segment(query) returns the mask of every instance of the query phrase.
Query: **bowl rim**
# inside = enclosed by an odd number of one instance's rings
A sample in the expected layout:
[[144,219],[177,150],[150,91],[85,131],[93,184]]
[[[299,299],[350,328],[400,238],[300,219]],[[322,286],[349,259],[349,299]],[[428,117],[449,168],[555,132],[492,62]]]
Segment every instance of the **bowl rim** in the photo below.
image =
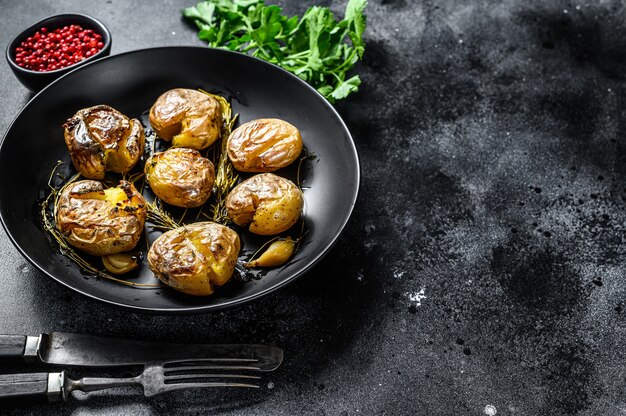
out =
[[[99,20],[91,16],[81,13],[63,13],[46,17],[26,28],[13,37],[7,46],[5,54],[6,59],[12,69],[17,70],[23,73],[35,76],[41,76],[59,74],[63,71],[72,70],[85,63],[90,62],[103,56],[111,46],[111,34],[107,27]],[[49,25],[60,18],[77,17],[85,18],[97,27],[98,33],[102,35],[104,46],[95,54],[71,65],[51,71],[36,71],[24,68],[18,65],[15,61],[12,55],[14,50],[19,42],[29,36],[27,33],[36,31],[47,23]]]

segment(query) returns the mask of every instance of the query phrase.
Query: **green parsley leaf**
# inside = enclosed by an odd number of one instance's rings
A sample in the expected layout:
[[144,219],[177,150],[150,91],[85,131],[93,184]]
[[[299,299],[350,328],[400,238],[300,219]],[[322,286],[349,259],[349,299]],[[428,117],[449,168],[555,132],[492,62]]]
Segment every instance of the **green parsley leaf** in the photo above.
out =
[[330,97],[335,100],[339,100],[347,97],[350,93],[358,91],[358,88],[361,83],[359,76],[354,76],[349,79],[345,81],[341,81],[334,89],[330,94]]
[[362,39],[363,34],[366,28],[366,18],[364,11],[367,5],[367,0],[349,0],[349,1],[346,7],[345,18],[349,23],[350,32],[349,33],[350,39],[357,50],[360,58],[362,58],[364,53],[365,45]]
[[227,49],[249,54],[280,66],[298,76],[309,83],[331,102],[342,99],[357,90],[361,82],[357,74],[347,79],[347,74],[363,55],[365,48],[363,37],[366,26],[366,17],[364,13],[368,0],[349,0],[345,12],[345,18],[338,22],[328,8],[315,6],[309,8],[301,18],[294,16],[290,18],[282,14],[282,8],[275,5],[265,5],[264,0],[204,0],[194,6],[182,10],[183,16],[195,24],[199,29],[198,37],[212,47]]

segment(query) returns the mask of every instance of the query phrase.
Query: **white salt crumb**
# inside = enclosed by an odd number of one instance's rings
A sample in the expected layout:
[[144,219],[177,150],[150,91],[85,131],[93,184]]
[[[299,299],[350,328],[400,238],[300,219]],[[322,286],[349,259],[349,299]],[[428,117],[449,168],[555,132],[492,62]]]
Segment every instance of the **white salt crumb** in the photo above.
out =
[[176,35],[176,32],[172,31],[171,33],[172,35]]
[[275,386],[273,382],[269,382],[267,385],[268,390],[269,389],[273,389]]
[[408,298],[411,302],[415,302],[415,306],[421,306],[421,301],[426,298],[425,293],[425,289],[423,288],[419,290],[421,291],[412,294],[408,294]]
[[484,414],[490,416],[494,416],[497,414],[497,410],[495,406],[491,405],[486,405],[484,409]]
[[394,269],[393,273],[393,277],[397,279],[398,279],[402,278],[405,274],[407,272],[396,269]]
[[25,267],[21,268],[21,272],[23,273],[27,273],[29,269],[28,270],[28,266],[23,266]]

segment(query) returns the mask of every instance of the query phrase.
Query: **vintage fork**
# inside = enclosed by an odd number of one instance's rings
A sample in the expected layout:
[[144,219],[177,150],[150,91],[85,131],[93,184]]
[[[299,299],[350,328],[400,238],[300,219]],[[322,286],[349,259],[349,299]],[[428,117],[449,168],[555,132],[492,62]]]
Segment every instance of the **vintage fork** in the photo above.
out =
[[[170,391],[194,388],[234,387],[243,388],[259,388],[258,384],[250,384],[255,380],[260,380],[259,376],[247,374],[241,372],[258,372],[263,370],[255,364],[258,360],[241,358],[233,359],[215,359],[174,360],[159,362],[151,362],[146,364],[142,373],[135,377],[114,378],[104,377],[86,377],[76,380],[67,377],[64,372],[56,373],[35,373],[0,375],[0,399],[13,399],[23,401],[33,401],[37,399],[44,399],[48,401],[68,401],[71,392],[77,390],[85,392],[90,392],[119,387],[134,386],[142,386],[146,398]],[[221,371],[235,371],[226,373]]]

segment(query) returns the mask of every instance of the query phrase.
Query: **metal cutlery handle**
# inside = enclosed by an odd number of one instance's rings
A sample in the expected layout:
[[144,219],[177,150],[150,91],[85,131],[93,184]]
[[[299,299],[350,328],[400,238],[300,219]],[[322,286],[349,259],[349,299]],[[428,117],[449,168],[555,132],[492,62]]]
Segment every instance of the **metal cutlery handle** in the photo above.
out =
[[47,402],[48,401],[59,401],[64,399],[63,387],[64,373],[26,373],[24,374],[12,374],[0,375],[0,399],[4,403],[8,402],[23,403]]
[[66,401],[72,391],[77,390],[85,392],[90,392],[119,387],[134,386],[142,386],[141,376],[125,378],[113,378],[87,377],[77,380],[73,380],[67,377],[62,373],[29,373],[0,375],[0,404],[15,403],[30,404],[40,402]]
[[77,390],[85,392],[90,392],[119,387],[134,386],[142,386],[141,376],[136,377],[118,378],[85,377],[81,379],[77,380],[66,379],[65,388],[66,394],[68,394],[72,391]]
[[0,359],[14,359],[21,358],[27,361],[34,361],[38,357],[37,353],[41,337],[39,336],[13,335],[0,335]]

